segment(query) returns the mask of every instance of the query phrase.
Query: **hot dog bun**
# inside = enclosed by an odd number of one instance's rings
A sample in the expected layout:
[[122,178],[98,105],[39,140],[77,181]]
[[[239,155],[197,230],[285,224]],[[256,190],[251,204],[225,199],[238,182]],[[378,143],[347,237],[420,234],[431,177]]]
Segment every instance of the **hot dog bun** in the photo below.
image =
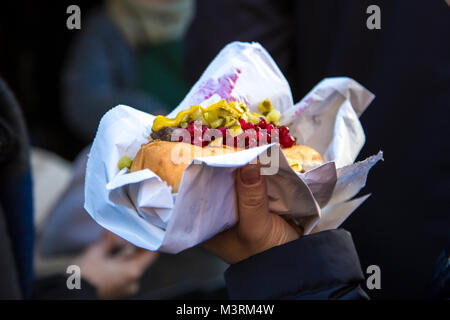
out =
[[295,145],[289,148],[284,148],[282,149],[291,166],[295,171],[303,173],[312,169],[324,163],[324,159],[322,157],[319,152],[312,148],[304,145]]
[[[239,151],[239,149],[225,146],[215,147],[206,147],[202,148],[191,144],[180,142],[173,142],[157,140],[145,144],[141,147],[133,161],[130,170],[132,172],[148,168],[156,174],[169,185],[174,193],[178,192],[184,170],[191,162],[196,157],[203,157],[212,156]],[[319,153],[314,149],[303,145],[295,145],[291,147],[282,149],[293,169],[298,172],[304,172],[323,163],[323,159]]]
[[180,142],[173,142],[157,140],[148,143],[141,147],[133,161],[130,170],[132,172],[148,168],[156,174],[170,186],[172,187],[172,192],[176,193],[178,191],[182,176],[185,169],[195,157],[205,157],[228,153],[236,152],[237,149],[225,146],[215,147],[201,147],[186,143]]

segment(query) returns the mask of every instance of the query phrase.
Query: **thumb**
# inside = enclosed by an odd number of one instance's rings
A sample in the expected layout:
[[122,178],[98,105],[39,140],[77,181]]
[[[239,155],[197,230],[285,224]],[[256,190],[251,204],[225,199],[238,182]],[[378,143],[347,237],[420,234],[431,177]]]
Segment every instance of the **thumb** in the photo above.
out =
[[135,253],[131,255],[126,258],[126,264],[132,267],[132,268],[136,268],[140,273],[142,272],[158,258],[159,254],[158,252],[155,252],[147,250],[141,249],[137,249]]
[[236,186],[238,202],[239,216],[239,225],[244,229],[254,227],[256,222],[259,221],[263,222],[264,217],[269,218],[268,204],[265,179],[260,173],[260,165],[248,165],[241,168],[238,171],[236,182]]
[[105,255],[109,254],[111,251],[117,247],[117,242],[115,238],[116,237],[113,233],[106,230],[104,230],[100,238],[95,245],[97,249],[103,253]]

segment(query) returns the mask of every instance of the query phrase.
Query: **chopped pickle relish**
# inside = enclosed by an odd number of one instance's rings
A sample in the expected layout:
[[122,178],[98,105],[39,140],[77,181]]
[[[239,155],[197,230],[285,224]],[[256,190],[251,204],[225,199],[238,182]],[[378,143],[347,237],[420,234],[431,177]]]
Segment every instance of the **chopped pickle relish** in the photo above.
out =
[[132,164],[132,160],[131,159],[128,155],[125,155],[121,157],[118,163],[118,167],[120,171],[121,170],[124,168],[130,168]]
[[202,125],[206,125],[213,129],[221,127],[231,128],[239,125],[239,120],[242,119],[249,123],[256,125],[260,122],[261,117],[265,119],[267,123],[277,123],[281,113],[273,107],[269,99],[266,99],[260,103],[258,108],[261,114],[250,112],[245,103],[234,101],[227,102],[223,100],[213,104],[206,108],[204,108],[199,105],[193,105],[190,109],[179,112],[177,116],[173,119],[159,115],[155,118],[151,131],[156,132],[160,130],[164,127],[176,127],[187,128],[189,124],[195,121],[200,121]]

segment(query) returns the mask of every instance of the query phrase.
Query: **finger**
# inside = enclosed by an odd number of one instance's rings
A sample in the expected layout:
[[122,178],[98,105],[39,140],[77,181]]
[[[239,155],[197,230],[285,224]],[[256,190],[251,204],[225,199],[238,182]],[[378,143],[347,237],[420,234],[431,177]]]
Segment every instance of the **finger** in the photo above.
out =
[[139,290],[140,284],[136,281],[132,281],[129,283],[127,283],[104,292],[105,293],[101,294],[101,299],[111,300],[115,300],[124,298],[136,294]]
[[111,252],[114,249],[118,247],[117,236],[111,232],[107,230],[103,230],[103,232],[101,238],[99,242],[102,247],[103,250],[107,253]]
[[112,245],[110,246],[119,247],[123,247],[131,243],[129,243],[129,242],[117,235],[107,230],[105,230],[106,235],[104,235],[108,238],[108,242]]
[[126,296],[134,295],[135,294],[139,291],[139,287],[140,287],[138,282],[137,281],[132,283],[126,288]]
[[264,177],[260,175],[260,169],[259,165],[248,165],[241,168],[238,171],[236,182],[236,188],[238,201],[239,217],[239,228],[250,228],[255,227],[255,223],[266,223],[266,220],[270,218],[269,216],[267,195],[266,188],[266,183]]
[[137,272],[141,273],[151,264],[156,260],[159,254],[158,252],[155,252],[147,250],[141,249],[137,249],[136,252],[126,257],[126,262],[130,267],[138,269],[137,270]]
[[114,248],[112,240],[110,238],[110,232],[104,229],[99,239],[87,247],[86,252],[90,252],[99,256],[103,256],[109,254],[112,249]]

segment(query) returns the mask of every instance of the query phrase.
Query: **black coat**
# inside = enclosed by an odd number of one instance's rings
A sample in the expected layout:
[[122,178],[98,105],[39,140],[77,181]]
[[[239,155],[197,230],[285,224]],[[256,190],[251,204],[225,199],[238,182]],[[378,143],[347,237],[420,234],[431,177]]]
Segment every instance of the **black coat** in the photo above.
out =
[[272,248],[229,267],[225,273],[225,278],[229,294],[231,299],[311,299],[315,300],[330,299],[368,299],[367,295],[361,288],[364,278],[360,265],[357,253],[350,234],[345,229],[324,231],[306,236],[292,242]]

